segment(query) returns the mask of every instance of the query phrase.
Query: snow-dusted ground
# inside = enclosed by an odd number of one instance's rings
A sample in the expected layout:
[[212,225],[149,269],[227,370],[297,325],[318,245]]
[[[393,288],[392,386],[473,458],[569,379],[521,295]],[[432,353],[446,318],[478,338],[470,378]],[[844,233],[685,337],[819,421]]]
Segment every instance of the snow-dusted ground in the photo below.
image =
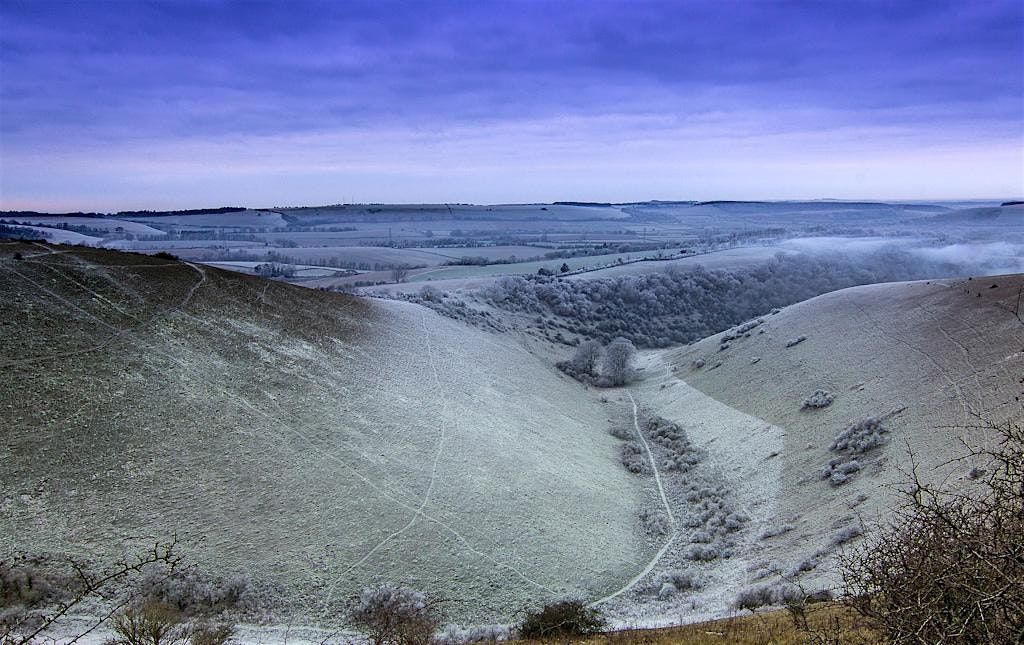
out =
[[[244,642],[321,641],[333,631],[342,601],[367,584],[397,581],[452,600],[451,618],[464,623],[506,621],[522,607],[573,594],[597,603],[619,625],[671,624],[725,615],[743,588],[797,577],[810,590],[834,585],[835,536],[887,508],[907,443],[926,470],[962,453],[958,438],[985,441],[986,436],[953,427],[985,418],[1021,418],[1024,326],[1012,311],[1024,280],[1019,276],[876,285],[824,295],[687,347],[641,353],[639,379],[626,389],[591,391],[557,372],[542,345],[462,325],[414,304],[391,301],[357,302],[193,265],[153,264],[166,280],[159,308],[141,313],[147,283],[116,262],[102,268],[65,251],[49,256],[41,251],[17,264],[3,257],[4,317],[34,331],[2,356],[4,389],[18,404],[0,408],[11,441],[0,455],[0,542],[5,550],[84,550],[102,557],[132,544],[131,537],[177,534],[203,571],[248,574],[270,587],[297,627],[244,627]],[[820,479],[835,435],[866,416],[884,417],[886,443],[862,457],[862,469],[841,486]],[[685,472],[664,467],[673,455],[646,424],[657,416],[679,424],[697,457]],[[629,427],[653,466],[640,476],[625,471],[611,427]],[[666,515],[665,534],[644,534],[637,519],[642,511]],[[819,388],[834,395],[827,408],[805,409],[802,402]],[[956,464],[934,475],[962,482],[969,464]],[[82,349],[72,343],[79,332],[97,347]],[[667,589],[665,582],[684,579],[694,587]],[[61,334],[46,331],[59,319]]]
[[[472,329],[416,305],[398,302],[363,303],[350,313],[343,298],[195,266],[146,270],[180,275],[167,311],[137,313],[139,281],[127,279],[128,268],[99,267],[66,254],[43,256],[4,266],[5,317],[27,328],[62,318],[62,335],[42,330],[25,339],[35,345],[5,344],[3,382],[12,407],[2,408],[8,442],[0,484],[0,542],[5,550],[80,552],[106,559],[143,536],[180,536],[185,553],[209,574],[245,573],[276,590],[276,600],[306,621],[336,620],[340,604],[365,585],[383,581],[404,583],[451,600],[453,619],[492,622],[547,599],[571,595],[593,598],[617,589],[648,561],[651,549],[635,532],[643,485],[618,466],[617,441],[607,433],[611,408],[513,340]],[[297,334],[284,332],[295,311],[311,315]],[[66,346],[79,332],[103,351]]]

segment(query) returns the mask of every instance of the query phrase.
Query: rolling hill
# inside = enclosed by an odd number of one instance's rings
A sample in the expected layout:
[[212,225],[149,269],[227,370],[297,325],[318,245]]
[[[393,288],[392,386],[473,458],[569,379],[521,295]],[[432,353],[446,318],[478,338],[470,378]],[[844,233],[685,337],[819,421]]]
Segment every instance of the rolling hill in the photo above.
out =
[[[903,481],[914,466],[926,481],[969,487],[975,463],[955,460],[966,452],[963,443],[983,445],[994,437],[985,424],[1024,420],[1024,275],[870,285],[836,291],[792,306],[682,348],[645,353],[643,360],[645,377],[634,393],[642,406],[681,424],[691,440],[717,463],[753,521],[750,539],[734,559],[709,567],[709,573],[733,591],[797,578],[812,588],[836,586],[834,553],[890,509],[896,493],[890,484]],[[694,535],[684,530],[676,539],[685,543]]]
[[0,247],[0,321],[3,325],[0,475],[0,550],[92,556],[100,560],[176,533],[187,556],[211,577],[247,573],[278,609],[311,620],[337,618],[339,605],[364,585],[382,581],[402,582],[452,600],[454,618],[481,621],[505,618],[523,606],[570,593],[592,598],[618,589],[648,562],[652,550],[634,526],[645,491],[620,467],[605,405],[513,341],[469,328],[408,303],[355,299],[164,258],[93,249],[4,242]]

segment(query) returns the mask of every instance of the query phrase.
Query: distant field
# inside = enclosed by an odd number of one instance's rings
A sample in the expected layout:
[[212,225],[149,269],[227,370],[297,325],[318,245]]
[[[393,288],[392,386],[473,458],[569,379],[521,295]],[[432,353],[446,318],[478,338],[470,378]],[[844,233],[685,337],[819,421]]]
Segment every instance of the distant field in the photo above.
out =
[[[48,227],[64,225],[81,226],[114,232],[119,230],[136,235],[165,235],[164,232],[141,223],[119,219],[65,216],[56,216],[52,217],[16,217],[16,221]],[[5,219],[1,214],[0,219]]]
[[124,218],[125,220],[139,222],[156,226],[167,225],[173,225],[179,227],[217,227],[226,228],[249,227],[285,227],[288,223],[277,213],[268,211],[250,210],[251,211],[211,214],[174,215],[164,216],[132,216]]
[[[542,261],[511,264],[499,264],[484,266],[465,266],[443,267],[415,272],[408,277],[408,282],[418,282],[426,280],[439,280],[457,278],[472,278],[489,276],[534,274],[543,267],[558,272],[564,262],[571,270],[612,265],[620,260],[624,262],[635,259],[658,254],[659,251],[643,251],[631,253],[619,253],[572,258],[560,258]],[[666,256],[678,254],[681,249],[662,249],[660,253]]]
[[39,232],[47,235],[46,241],[55,243],[70,244],[78,244],[93,245],[102,241],[102,238],[65,230],[39,226],[23,226],[23,228]]

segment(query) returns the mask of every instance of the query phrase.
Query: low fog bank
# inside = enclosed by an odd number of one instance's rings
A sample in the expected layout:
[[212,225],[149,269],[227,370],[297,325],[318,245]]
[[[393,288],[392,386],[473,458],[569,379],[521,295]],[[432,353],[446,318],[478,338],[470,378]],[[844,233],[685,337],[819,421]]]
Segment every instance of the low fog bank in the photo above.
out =
[[907,247],[907,243],[863,241],[851,245],[838,238],[807,238],[792,241],[804,252],[780,253],[765,264],[732,270],[685,269],[673,266],[646,274],[587,280],[570,280],[541,276],[506,277],[463,298],[425,287],[420,294],[405,296],[450,316],[472,322],[493,320],[484,310],[492,308],[508,313],[520,329],[554,342],[573,346],[586,337],[606,343],[617,337],[627,338],[639,347],[654,348],[690,343],[785,306],[843,288],[876,283],[1024,272],[1020,246],[1008,243],[959,244],[936,247],[918,246]]
[[840,237],[820,236],[796,238],[781,242],[780,248],[818,255],[837,253],[847,254],[855,258],[859,254],[881,251],[903,252],[919,260],[926,266],[940,266],[945,270],[955,271],[956,276],[1009,274],[1014,273],[1024,273],[1024,241],[980,241],[943,244],[928,241],[921,237],[893,238],[871,237]]

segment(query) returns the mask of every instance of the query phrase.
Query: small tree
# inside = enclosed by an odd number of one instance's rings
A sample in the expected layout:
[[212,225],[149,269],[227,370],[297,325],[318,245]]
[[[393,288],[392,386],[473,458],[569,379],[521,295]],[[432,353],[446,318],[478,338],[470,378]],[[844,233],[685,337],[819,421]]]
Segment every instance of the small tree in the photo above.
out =
[[391,278],[394,283],[399,283],[404,282],[410,272],[410,268],[405,264],[392,267],[391,272]]
[[579,344],[571,361],[572,364],[578,374],[596,375],[598,365],[602,355],[602,346],[597,340],[585,340]]
[[622,337],[617,337],[605,349],[602,369],[603,375],[608,384],[612,386],[620,386],[626,384],[633,376],[633,368],[632,363],[636,354],[636,349],[632,342]]
[[567,263],[563,263],[560,268],[560,273],[565,273],[569,271],[570,269],[569,265]]
[[429,645],[441,622],[441,617],[436,608],[436,603],[429,603],[423,593],[404,587],[384,584],[377,587],[366,588],[353,600],[348,619],[356,626],[365,630],[373,645]]

